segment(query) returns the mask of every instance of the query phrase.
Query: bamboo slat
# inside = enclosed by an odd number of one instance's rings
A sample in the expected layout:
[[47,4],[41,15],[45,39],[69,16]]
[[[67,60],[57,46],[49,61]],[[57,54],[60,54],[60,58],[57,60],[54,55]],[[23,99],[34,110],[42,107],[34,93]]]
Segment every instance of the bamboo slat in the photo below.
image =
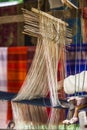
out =
[[41,11],[34,8],[32,8],[32,11],[36,13],[40,13],[49,18],[55,21],[56,22],[60,22],[60,23],[65,25],[68,26],[68,24],[60,19],[56,18],[53,16]]
[[71,8],[78,9],[78,7],[76,6],[68,0],[62,0],[62,2],[66,5]]

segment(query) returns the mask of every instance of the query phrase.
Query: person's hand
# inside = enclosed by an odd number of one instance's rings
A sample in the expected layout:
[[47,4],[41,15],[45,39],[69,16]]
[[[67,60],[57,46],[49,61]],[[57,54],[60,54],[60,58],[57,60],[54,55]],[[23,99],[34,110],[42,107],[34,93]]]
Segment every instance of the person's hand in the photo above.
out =
[[76,99],[76,97],[74,96],[70,97],[66,100],[69,102]]
[[63,87],[63,80],[59,81],[58,80],[58,85],[57,89],[58,91],[62,89]]

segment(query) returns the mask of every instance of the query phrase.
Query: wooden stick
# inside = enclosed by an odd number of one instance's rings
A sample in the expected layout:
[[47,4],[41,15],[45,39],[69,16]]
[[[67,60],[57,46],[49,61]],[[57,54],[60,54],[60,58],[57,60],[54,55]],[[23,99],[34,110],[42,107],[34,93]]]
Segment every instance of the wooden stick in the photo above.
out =
[[71,8],[78,9],[78,7],[76,6],[68,0],[62,0],[62,2],[66,5]]

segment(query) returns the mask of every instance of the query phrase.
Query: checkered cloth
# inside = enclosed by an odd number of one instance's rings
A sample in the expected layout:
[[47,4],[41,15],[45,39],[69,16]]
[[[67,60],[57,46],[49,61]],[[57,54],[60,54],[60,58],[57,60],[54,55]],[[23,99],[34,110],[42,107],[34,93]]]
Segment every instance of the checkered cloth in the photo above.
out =
[[[29,69],[31,65],[35,50],[35,47],[10,47],[9,49],[8,47],[8,52],[7,67],[7,74],[8,80],[7,78],[8,84],[8,92],[18,92],[21,87],[26,76],[27,72]],[[11,105],[9,101],[8,106],[8,114],[7,118],[9,121],[12,117],[11,109]]]
[[75,73],[79,73],[84,70],[87,70],[87,44],[80,44],[82,45],[79,44],[75,45],[77,44],[73,44],[70,46],[66,46],[66,74],[67,76],[77,74]]
[[11,47],[9,48],[8,49],[8,58],[7,62],[8,61],[7,65],[8,71],[7,69],[8,84],[8,91],[11,92],[18,92],[26,76],[27,70],[27,52],[28,48],[26,47]]

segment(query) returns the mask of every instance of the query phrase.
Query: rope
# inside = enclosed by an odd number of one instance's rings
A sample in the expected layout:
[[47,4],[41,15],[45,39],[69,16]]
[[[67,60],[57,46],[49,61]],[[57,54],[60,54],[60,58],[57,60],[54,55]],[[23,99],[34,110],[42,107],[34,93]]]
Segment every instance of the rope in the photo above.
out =
[[[86,53],[85,51],[85,64],[84,71],[85,69],[84,73],[83,80],[82,90],[84,90],[84,86],[85,78],[85,74],[87,62],[87,58]],[[81,17],[83,14],[83,1],[81,7],[82,8]],[[83,92],[82,95],[83,97]],[[81,32],[82,32],[82,31],[81,30]]]
[[41,6],[40,8],[40,4],[41,0],[38,0],[38,10],[40,10]]
[[[77,81],[76,77],[77,69],[77,52],[76,54],[78,47],[77,49],[78,45],[77,46],[78,42],[77,44],[78,40],[77,38],[79,37],[77,37],[78,29],[78,10],[76,10],[76,43],[74,44],[76,44],[75,48],[76,46],[75,55],[75,95],[76,97],[76,87]],[[79,90],[79,79],[78,82],[78,89],[77,90]]]

